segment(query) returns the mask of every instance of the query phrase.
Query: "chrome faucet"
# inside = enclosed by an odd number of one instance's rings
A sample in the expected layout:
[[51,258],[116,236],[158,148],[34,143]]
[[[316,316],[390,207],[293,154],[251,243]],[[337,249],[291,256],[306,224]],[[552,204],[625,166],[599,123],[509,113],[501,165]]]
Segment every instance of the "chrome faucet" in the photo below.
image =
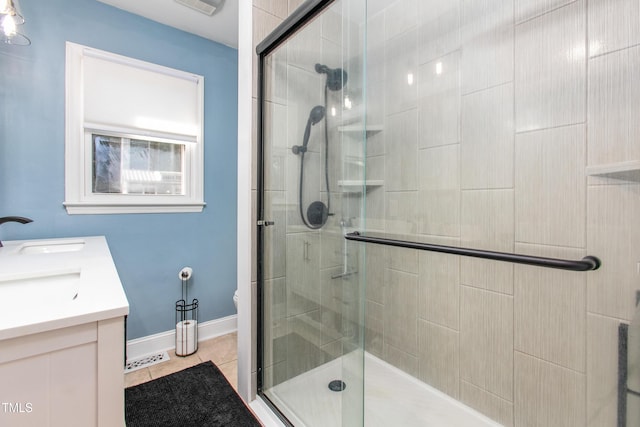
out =
[[[8,216],[4,217],[0,217],[0,225],[7,222],[17,222],[22,224],[26,224],[31,222],[34,221],[30,219],[25,217],[13,216]],[[0,242],[0,247],[4,246],[3,245],[1,241]]]

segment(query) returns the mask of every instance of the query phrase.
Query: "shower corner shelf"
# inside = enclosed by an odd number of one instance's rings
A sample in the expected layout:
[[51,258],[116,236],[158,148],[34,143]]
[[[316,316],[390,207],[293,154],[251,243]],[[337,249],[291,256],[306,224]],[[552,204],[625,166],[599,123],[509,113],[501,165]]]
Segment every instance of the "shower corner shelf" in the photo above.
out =
[[604,178],[609,178],[629,181],[640,182],[640,161],[627,161],[623,162],[613,163],[586,167],[586,173],[588,176],[592,176]]
[[347,134],[361,134],[364,132],[366,132],[367,137],[380,132],[384,129],[382,125],[369,125],[365,126],[361,123],[358,124],[354,124],[341,126],[338,127],[338,131]]
[[338,185],[341,189],[343,193],[362,193],[363,186],[366,192],[373,188],[383,186],[384,182],[381,180],[365,180],[367,181],[359,180],[338,180]]

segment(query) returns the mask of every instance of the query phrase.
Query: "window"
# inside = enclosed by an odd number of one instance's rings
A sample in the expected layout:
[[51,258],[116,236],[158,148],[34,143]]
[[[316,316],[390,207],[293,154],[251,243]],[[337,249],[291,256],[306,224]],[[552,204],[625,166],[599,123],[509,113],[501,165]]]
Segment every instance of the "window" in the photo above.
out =
[[69,214],[175,212],[200,212],[205,204],[203,198],[203,77],[67,42],[66,93],[65,206]]
[[93,165],[92,182],[92,193],[172,195],[182,195],[184,187],[183,176],[183,165],[184,145],[126,138],[104,135],[92,134]]

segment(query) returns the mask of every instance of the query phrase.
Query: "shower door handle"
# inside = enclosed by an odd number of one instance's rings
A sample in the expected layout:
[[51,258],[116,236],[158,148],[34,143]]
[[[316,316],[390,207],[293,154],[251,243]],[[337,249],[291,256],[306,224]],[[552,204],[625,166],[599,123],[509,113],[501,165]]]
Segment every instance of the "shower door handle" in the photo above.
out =
[[537,266],[541,267],[554,268],[575,271],[589,271],[596,270],[601,266],[601,262],[597,257],[588,255],[579,260],[569,260],[543,257],[520,254],[491,251],[472,248],[456,247],[411,241],[392,239],[384,237],[366,236],[356,231],[344,235],[345,239],[355,241],[398,247],[422,250],[434,252],[465,256]]
[[258,220],[257,223],[258,226],[263,226],[267,227],[268,226],[275,225],[275,223],[274,221],[264,220]]

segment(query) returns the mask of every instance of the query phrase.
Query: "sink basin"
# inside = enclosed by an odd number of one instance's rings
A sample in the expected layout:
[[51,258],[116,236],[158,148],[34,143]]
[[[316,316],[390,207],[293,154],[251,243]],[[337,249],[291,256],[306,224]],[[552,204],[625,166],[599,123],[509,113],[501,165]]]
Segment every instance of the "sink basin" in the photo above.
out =
[[128,311],[128,303],[108,246],[104,236],[78,236],[73,237],[4,241],[0,251],[0,360],[2,356],[3,340],[80,325],[126,315]]
[[63,252],[73,252],[83,250],[85,243],[83,240],[71,240],[67,241],[51,241],[49,242],[45,241],[23,244],[19,250],[19,253],[24,254],[60,253]]
[[70,302],[76,299],[79,290],[80,278],[80,268],[68,268],[66,269],[0,276],[0,292],[4,304],[14,308],[17,312],[28,313],[32,308],[39,307],[42,303],[49,304],[57,304]]

